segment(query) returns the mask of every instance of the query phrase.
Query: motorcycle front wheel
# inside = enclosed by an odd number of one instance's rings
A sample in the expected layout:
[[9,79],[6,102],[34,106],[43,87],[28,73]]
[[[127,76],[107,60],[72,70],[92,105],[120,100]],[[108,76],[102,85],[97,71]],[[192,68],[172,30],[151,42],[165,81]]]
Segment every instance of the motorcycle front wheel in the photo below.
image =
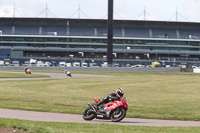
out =
[[115,109],[111,115],[111,121],[114,122],[118,122],[122,120],[126,115],[126,110],[124,108],[120,107],[116,109],[116,111]]
[[91,106],[90,108],[89,106],[83,113],[83,119],[86,120],[92,120],[97,116],[93,113],[88,111],[92,110]]

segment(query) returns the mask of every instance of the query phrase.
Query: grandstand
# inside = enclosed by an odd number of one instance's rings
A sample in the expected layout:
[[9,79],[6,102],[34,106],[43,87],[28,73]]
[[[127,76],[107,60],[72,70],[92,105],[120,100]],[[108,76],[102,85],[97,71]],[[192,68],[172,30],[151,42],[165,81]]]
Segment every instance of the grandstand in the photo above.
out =
[[[97,19],[70,19],[48,18],[0,18],[0,60],[3,59],[18,60],[23,63],[25,61],[31,58],[41,59],[39,60],[58,61],[63,60],[67,62],[95,62],[100,63],[106,61],[107,43],[107,20]],[[200,23],[184,22],[153,21],[124,20],[114,20],[113,51],[114,63],[118,63],[124,66],[127,64],[132,64],[132,65],[140,63],[147,65],[153,61],[167,62],[170,64],[179,64],[183,63],[198,64],[200,57]]]

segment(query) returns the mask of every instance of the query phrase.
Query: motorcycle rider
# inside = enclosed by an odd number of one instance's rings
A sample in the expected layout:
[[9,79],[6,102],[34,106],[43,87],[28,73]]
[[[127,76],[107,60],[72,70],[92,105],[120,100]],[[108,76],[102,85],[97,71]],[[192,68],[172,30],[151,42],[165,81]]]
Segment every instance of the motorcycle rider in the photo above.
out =
[[26,74],[31,74],[30,68],[29,70],[26,66],[24,70]]
[[71,77],[72,77],[71,72],[67,70],[64,70],[65,75]]
[[24,70],[24,71],[27,75],[27,69],[29,68],[25,67]]
[[[116,93],[112,93],[110,94],[106,97],[101,100],[101,101],[95,97],[94,99],[97,104],[95,105],[88,103],[88,107],[89,106],[83,113],[83,119],[86,120],[93,120],[94,118],[99,119],[110,119],[114,122],[118,122],[122,120],[126,115],[126,111],[128,110],[128,104],[126,98],[124,100],[123,94],[124,96],[124,92],[122,88],[118,88],[116,91]],[[97,107],[100,106],[99,108]]]
[[124,94],[124,90],[122,88],[118,88],[116,91],[116,93],[112,93],[107,96],[108,97],[103,98],[100,102],[95,105],[96,110],[98,107],[99,106],[104,103],[106,103],[117,100],[120,100],[121,96],[122,98]]

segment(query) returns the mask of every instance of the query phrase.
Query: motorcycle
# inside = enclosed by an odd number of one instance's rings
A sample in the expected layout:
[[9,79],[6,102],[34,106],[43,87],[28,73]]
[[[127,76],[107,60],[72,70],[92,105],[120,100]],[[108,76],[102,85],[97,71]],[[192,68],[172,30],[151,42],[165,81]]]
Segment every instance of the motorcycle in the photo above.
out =
[[66,75],[67,76],[72,77],[72,75],[70,71],[65,70],[64,72]]
[[[99,108],[96,108],[95,105],[90,104],[92,103],[88,103],[88,107],[89,106],[83,113],[83,119],[86,120],[93,120],[94,118],[99,119],[109,119],[113,122],[118,122],[122,120],[126,115],[126,113],[128,109],[128,103],[126,98],[122,97],[121,96],[120,101],[109,102],[101,105],[100,104]],[[101,100],[95,97],[94,99],[96,103],[97,103]]]
[[72,77],[71,73],[68,73],[67,76]]
[[30,69],[26,69],[28,70],[25,70],[26,75],[27,74],[31,74],[31,73]]

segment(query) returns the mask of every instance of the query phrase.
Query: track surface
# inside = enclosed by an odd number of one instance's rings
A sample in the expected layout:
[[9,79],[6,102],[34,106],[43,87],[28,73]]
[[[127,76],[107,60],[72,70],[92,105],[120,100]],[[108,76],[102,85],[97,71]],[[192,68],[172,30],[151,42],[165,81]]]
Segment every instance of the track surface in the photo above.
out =
[[115,123],[110,121],[111,120],[101,120],[95,119],[92,121],[87,121],[83,120],[82,115],[67,114],[57,113],[42,112],[28,111],[16,110],[4,109],[0,109],[0,117],[5,118],[11,118],[36,121],[56,122],[71,122],[82,123],[99,124],[103,124],[101,123],[108,124],[126,125],[139,126],[176,126],[195,127],[200,127],[200,122],[190,121],[183,121],[165,120],[161,120],[145,119],[127,118],[126,118],[120,122]]
[[[3,118],[11,118],[27,120],[38,121],[57,122],[71,122],[82,123],[99,124],[103,124],[101,123],[108,124],[126,125],[143,126],[170,126],[174,127],[175,126],[194,127],[200,127],[200,122],[198,121],[186,121],[168,120],[163,120],[147,119],[127,118],[126,118],[120,122],[115,123],[110,121],[111,120],[101,120],[95,119],[92,121],[87,121],[83,120],[82,115],[67,114],[57,113],[42,112],[28,111],[17,110],[5,109],[0,109],[0,117]],[[64,74],[52,73],[35,73],[33,74],[46,75],[51,76],[47,78],[10,78],[0,79],[0,81],[9,80],[27,80],[46,79],[57,79],[68,78],[70,77],[66,77]],[[98,75],[78,74],[72,74],[73,77],[71,78],[77,78],[96,77],[107,77],[109,76],[102,75]],[[22,73],[20,72],[8,72],[11,73]],[[4,71],[0,71],[0,73],[2,72]]]
[[[39,78],[0,78],[0,81],[11,80],[33,80],[48,79],[58,79],[69,78],[71,77],[65,76],[64,72],[63,74],[61,73],[47,73],[35,72],[32,74],[43,75],[49,76],[51,77]],[[95,77],[113,77],[115,76],[103,75],[97,75],[81,74],[72,74],[72,77],[71,78],[80,78]],[[22,73],[26,74],[23,72],[14,72],[0,71],[0,73],[21,73],[22,75]]]

